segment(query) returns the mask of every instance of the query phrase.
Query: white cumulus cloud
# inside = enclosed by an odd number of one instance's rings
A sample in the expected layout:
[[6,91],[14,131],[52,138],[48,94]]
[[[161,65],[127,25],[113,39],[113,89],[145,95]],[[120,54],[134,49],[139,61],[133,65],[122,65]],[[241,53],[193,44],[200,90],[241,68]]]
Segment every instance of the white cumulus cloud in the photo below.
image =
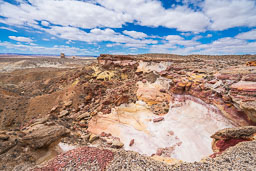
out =
[[16,44],[8,42],[1,42],[0,40],[0,46],[4,47],[7,49],[13,49],[26,52],[26,53],[43,54],[58,54],[62,52],[62,53],[69,54],[90,54],[91,52],[86,49],[79,48],[75,47],[73,47],[62,45],[56,45],[53,47],[47,47],[41,46],[34,44],[29,45],[27,44],[21,44],[23,43]]
[[37,21],[43,21],[42,25],[46,24],[46,21],[56,24],[64,26],[71,26],[83,28],[108,27],[120,27],[126,22],[132,21],[129,15],[112,11],[100,6],[94,4],[89,2],[70,0],[29,0],[29,3],[25,2],[22,2],[17,6],[6,2],[0,3],[0,15],[7,18],[2,20],[2,22],[12,25],[26,25],[33,26],[37,25]]
[[159,43],[155,40],[151,39],[135,39],[131,37],[126,36],[116,32],[112,29],[106,28],[108,29],[102,29],[94,28],[96,29],[91,29],[90,32],[86,32],[78,28],[72,27],[67,27],[53,26],[49,29],[43,29],[47,32],[57,37],[69,40],[76,40],[91,43],[107,41],[118,43],[121,43],[129,45],[129,47],[133,46],[134,47],[138,46],[140,43],[140,46],[145,46],[149,44],[154,44]]
[[205,30],[210,23],[208,17],[203,14],[202,12],[194,11],[186,6],[178,6],[171,9],[165,9],[162,5],[160,1],[152,0],[110,0],[112,1],[106,0],[98,0],[96,1],[106,8],[109,9],[127,14],[129,16],[140,25],[154,27],[163,26],[169,28],[176,28],[181,31],[201,31]]
[[236,36],[236,38],[240,39],[251,40],[256,40],[256,29],[246,32],[241,33]]
[[[168,53],[181,54],[185,55],[190,54],[202,54],[213,55],[234,54],[255,54],[256,52],[256,42],[248,42],[244,40],[238,39],[237,38],[225,37],[226,38],[221,38],[207,44],[201,44],[201,43],[190,40],[180,40],[176,39],[177,44],[175,44],[171,42],[165,42],[164,44],[156,45],[151,46],[150,52],[154,52],[155,53],[159,52]],[[184,47],[176,46],[178,45],[185,45]]]
[[130,31],[124,30],[123,33],[130,36],[134,38],[141,38],[139,39],[147,37],[147,34],[143,33],[144,32]]
[[214,30],[223,30],[234,27],[245,26],[251,27],[256,26],[256,1],[254,0],[205,0],[203,7],[203,10],[206,15],[211,19],[211,24],[209,25],[209,29]]
[[19,37],[13,36],[9,36],[9,40],[10,39],[21,42],[29,42],[29,43],[33,41],[32,39],[25,37]]
[[11,28],[5,27],[0,27],[0,29],[8,30],[13,32],[17,32],[17,31]]

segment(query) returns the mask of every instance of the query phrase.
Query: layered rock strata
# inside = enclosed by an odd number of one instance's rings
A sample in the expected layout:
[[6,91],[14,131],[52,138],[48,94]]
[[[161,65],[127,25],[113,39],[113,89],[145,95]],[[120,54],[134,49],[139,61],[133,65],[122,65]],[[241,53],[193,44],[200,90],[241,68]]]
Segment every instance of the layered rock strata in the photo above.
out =
[[[150,168],[158,170],[217,170],[229,169],[238,170],[255,170],[255,144],[255,127],[235,127],[255,124],[255,87],[256,69],[253,63],[254,56],[206,56],[194,55],[186,56],[174,55],[147,54],[138,56],[110,55],[101,55],[98,59],[98,63],[93,63],[82,67],[80,65],[71,69],[55,69],[49,68],[29,69],[0,74],[0,112],[1,130],[0,134],[1,148],[0,170],[29,170],[33,168],[37,170],[54,169],[64,169],[111,170],[115,169],[122,170],[144,170]],[[211,141],[210,137],[213,133],[213,141],[211,150]],[[128,152],[124,150],[130,150],[139,152]],[[224,128],[230,128],[219,131]]]

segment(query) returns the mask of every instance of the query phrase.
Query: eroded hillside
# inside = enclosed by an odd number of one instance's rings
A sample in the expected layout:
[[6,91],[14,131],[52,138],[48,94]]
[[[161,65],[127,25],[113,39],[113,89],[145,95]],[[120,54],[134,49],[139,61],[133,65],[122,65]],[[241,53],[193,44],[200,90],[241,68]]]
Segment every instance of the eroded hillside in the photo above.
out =
[[[204,56],[194,55],[188,56],[150,54],[134,56],[102,55],[96,61],[79,60],[61,61],[55,61],[50,65],[44,61],[42,66],[40,60],[15,61],[19,67],[10,63],[6,65],[5,61],[0,62],[5,68],[0,75],[0,143],[0,169],[7,170],[39,170],[64,169],[111,170],[118,169],[143,170],[147,169],[158,170],[176,170],[221,169],[225,168],[255,170],[256,161],[252,156],[256,155],[255,137],[256,128],[252,125],[256,125],[256,75],[255,56]],[[26,66],[26,62],[35,67],[23,67],[20,62]]]

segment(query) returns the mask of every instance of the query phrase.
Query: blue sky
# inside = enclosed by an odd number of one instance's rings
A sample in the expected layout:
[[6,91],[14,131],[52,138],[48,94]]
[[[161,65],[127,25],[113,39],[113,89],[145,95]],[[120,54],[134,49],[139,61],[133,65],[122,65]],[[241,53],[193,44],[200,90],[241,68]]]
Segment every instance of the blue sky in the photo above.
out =
[[102,53],[123,54],[155,53],[190,54],[256,54],[256,0],[148,0],[0,0],[0,53],[51,54],[58,54],[61,52],[71,55],[98,55]]

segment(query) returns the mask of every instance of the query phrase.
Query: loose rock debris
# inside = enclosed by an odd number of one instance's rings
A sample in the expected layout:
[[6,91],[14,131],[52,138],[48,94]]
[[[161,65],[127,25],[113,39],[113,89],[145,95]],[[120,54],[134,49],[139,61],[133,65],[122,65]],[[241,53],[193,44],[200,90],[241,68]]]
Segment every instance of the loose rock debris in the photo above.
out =
[[[1,70],[0,77],[0,170],[127,170],[221,170],[225,169],[240,170],[255,170],[256,163],[255,159],[256,151],[255,139],[256,131],[254,126],[256,122],[256,69],[252,60],[253,56],[206,56],[194,55],[186,56],[170,55],[146,54],[137,56],[127,55],[101,55],[97,61],[80,61],[76,62],[65,59],[58,59],[57,63],[45,64],[50,61],[46,59],[23,59],[23,66],[12,65]],[[197,149],[191,144],[197,144],[202,147],[211,148],[210,135],[212,139],[212,154],[205,151],[192,151]],[[192,154],[201,160],[184,157],[182,150],[187,148],[191,149],[186,156]],[[33,61],[34,68],[25,67],[29,60]],[[0,59],[0,63],[10,60],[17,62],[22,59]],[[196,140],[193,134],[200,135],[208,137]],[[147,149],[139,148],[142,143],[147,143]],[[70,151],[65,152],[63,145],[70,146]],[[171,144],[161,144],[166,138]],[[148,150],[154,151],[146,156]],[[178,132],[184,130],[192,132]],[[184,162],[190,160],[195,162]]]

